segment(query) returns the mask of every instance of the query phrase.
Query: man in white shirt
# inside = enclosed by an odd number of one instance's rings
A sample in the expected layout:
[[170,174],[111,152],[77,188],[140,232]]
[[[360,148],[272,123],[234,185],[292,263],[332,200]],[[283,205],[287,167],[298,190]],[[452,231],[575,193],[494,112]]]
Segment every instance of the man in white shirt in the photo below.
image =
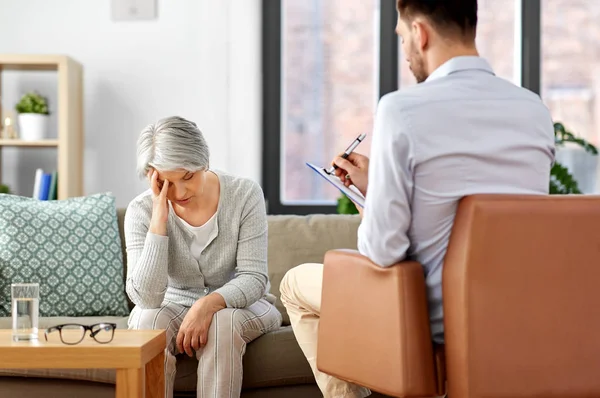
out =
[[[380,266],[387,267],[409,258],[423,264],[427,284],[432,336],[435,342],[443,343],[442,268],[458,202],[464,196],[481,193],[548,194],[551,164],[554,160],[553,124],[548,110],[537,95],[496,76],[488,63],[478,55],[475,43],[477,16],[477,0],[398,0],[399,19],[396,31],[402,39],[403,51],[419,84],[384,96],[379,103],[375,120],[370,159],[354,153],[346,160],[338,158],[333,161],[339,168],[336,172],[347,185],[353,184],[367,197],[358,234],[358,251]],[[318,371],[316,367],[316,353],[322,279],[322,264],[303,264],[289,271],[281,284],[282,301],[286,307],[297,339],[312,368],[319,386],[325,397],[364,397],[370,394],[369,390],[337,379]]]

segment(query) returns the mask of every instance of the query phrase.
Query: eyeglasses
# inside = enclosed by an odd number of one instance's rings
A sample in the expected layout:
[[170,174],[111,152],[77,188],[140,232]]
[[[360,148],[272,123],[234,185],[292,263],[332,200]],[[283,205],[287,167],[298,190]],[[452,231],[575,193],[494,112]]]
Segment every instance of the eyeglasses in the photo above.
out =
[[90,335],[97,343],[104,344],[111,342],[114,336],[114,331],[117,325],[113,323],[99,323],[93,325],[69,324],[56,325],[47,329],[44,334],[46,342],[48,340],[48,336],[56,336],[53,332],[58,332],[61,342],[68,345],[75,345],[81,342],[84,338],[87,331],[90,331]]

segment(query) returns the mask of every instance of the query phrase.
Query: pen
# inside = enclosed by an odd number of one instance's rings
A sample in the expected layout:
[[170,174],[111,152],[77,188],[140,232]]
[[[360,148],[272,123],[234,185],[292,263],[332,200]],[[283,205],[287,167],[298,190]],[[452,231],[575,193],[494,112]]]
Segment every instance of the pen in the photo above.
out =
[[[344,159],[348,158],[348,157],[365,138],[367,133],[363,133],[358,136],[350,145],[344,152],[341,157]],[[324,170],[329,174],[333,174],[334,172],[338,167],[335,163],[332,167],[327,170]]]

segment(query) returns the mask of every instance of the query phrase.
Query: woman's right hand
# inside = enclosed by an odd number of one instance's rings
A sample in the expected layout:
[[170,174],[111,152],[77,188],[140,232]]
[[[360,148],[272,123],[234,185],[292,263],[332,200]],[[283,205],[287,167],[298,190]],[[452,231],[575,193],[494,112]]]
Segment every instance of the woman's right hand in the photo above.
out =
[[148,174],[152,191],[153,207],[149,231],[153,234],[167,236],[167,224],[169,208],[167,198],[167,193],[169,184],[168,179],[164,181],[162,188],[159,188],[158,179],[158,172],[152,168]]

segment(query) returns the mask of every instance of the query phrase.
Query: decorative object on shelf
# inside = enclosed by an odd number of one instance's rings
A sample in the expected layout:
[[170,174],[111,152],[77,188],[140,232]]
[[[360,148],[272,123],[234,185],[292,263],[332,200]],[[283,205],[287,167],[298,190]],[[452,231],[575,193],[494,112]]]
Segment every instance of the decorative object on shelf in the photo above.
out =
[[42,140],[46,137],[49,114],[48,103],[47,99],[36,92],[30,92],[25,94],[17,104],[15,108],[19,114],[18,118],[20,129],[20,138],[26,141],[31,141]]
[[0,184],[0,194],[10,194],[10,190],[8,186],[3,184]]
[[44,169],[38,168],[35,173],[34,182],[34,188],[32,197],[41,200],[57,200],[58,196],[58,174],[56,171],[49,173],[44,172]]
[[[566,167],[557,161],[556,160],[551,170],[550,190],[550,194],[581,194],[581,192],[577,182],[567,167]],[[595,146],[583,139],[575,136],[572,132],[568,131],[561,122],[554,123],[555,145],[557,149],[563,147],[568,143],[574,144],[582,148],[585,152],[594,156],[598,155],[598,151]]]
[[1,131],[0,138],[7,139],[16,139],[17,135],[14,124],[15,124],[15,119],[12,113],[5,113],[5,116],[3,116],[2,130]]
[[[21,97],[9,99],[2,95],[2,109],[9,107],[14,116],[13,123],[17,131],[18,140],[0,139],[0,157],[4,152],[19,148],[19,152],[29,152],[29,148],[54,148],[45,152],[56,161],[53,165],[47,164],[48,171],[56,170],[60,180],[57,196],[60,200],[84,195],[84,180],[83,169],[85,156],[83,143],[85,134],[83,111],[84,99],[83,95],[84,67],[79,61],[65,54],[8,54],[0,52],[0,79],[6,79],[6,74],[17,70],[27,80],[31,80],[25,76],[30,72],[49,71],[48,76],[55,80],[55,91],[60,94],[53,101],[49,91],[40,86],[31,90],[24,88],[20,94],[36,91],[49,98],[50,103],[44,100],[40,115],[53,120],[49,120],[44,139],[31,141],[22,130],[16,110],[21,111],[21,109],[15,108]],[[19,166],[33,173],[39,160],[34,155],[21,157],[19,153],[19,158],[23,158]],[[25,108],[22,113],[34,111],[30,101],[24,98],[19,105]],[[6,177],[7,167],[0,171],[0,182]],[[4,120],[0,115],[0,124]],[[9,113],[1,112],[5,116]]]

